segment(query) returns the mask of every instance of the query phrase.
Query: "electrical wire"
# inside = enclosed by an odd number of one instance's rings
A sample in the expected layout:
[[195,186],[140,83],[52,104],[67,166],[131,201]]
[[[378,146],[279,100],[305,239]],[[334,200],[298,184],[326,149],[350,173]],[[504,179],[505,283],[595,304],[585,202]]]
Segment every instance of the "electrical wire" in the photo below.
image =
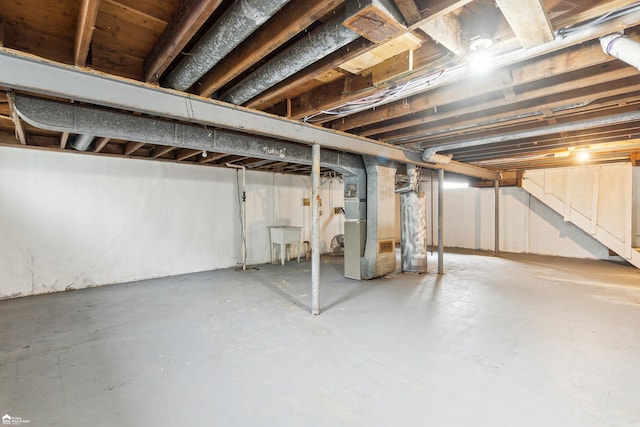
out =
[[382,91],[353,101],[348,102],[330,109],[321,111],[303,118],[303,121],[311,123],[321,121],[328,116],[339,117],[364,111],[403,97],[419,89],[430,86],[439,79],[446,73],[447,69],[442,69],[428,75],[402,83],[393,85]]
[[[422,77],[405,82],[392,85],[378,93],[355,100],[344,103],[338,106],[303,117],[303,122],[314,123],[325,121],[329,117],[333,119],[361,112],[370,109],[374,109],[378,106],[386,104],[392,101],[414,93],[432,85],[445,75],[459,68],[461,66],[448,67],[445,65],[442,69]],[[640,10],[640,1],[613,11],[608,12],[586,23],[573,27],[569,26],[555,31],[556,37],[563,38],[573,33],[578,32]]]

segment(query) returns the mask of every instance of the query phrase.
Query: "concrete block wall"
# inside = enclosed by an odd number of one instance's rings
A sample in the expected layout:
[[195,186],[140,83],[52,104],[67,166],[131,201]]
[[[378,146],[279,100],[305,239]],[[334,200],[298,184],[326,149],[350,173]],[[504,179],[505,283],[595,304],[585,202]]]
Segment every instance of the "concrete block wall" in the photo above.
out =
[[[0,147],[0,298],[6,298],[110,284],[236,266],[241,262],[241,232],[236,170],[140,160]],[[247,175],[248,264],[257,264],[270,262],[268,225],[295,225],[304,227],[305,240],[310,240],[310,208],[303,206],[303,197],[309,197],[310,179],[305,177],[249,171]],[[342,206],[342,185],[336,180],[325,180],[322,187],[323,213],[321,220],[321,248],[328,248],[332,236],[343,232],[343,216],[333,213],[333,205]]]

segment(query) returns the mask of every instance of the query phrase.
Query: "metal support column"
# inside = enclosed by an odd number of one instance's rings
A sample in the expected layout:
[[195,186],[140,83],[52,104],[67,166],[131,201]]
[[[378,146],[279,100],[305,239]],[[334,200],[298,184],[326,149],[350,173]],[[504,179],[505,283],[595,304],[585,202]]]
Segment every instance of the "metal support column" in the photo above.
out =
[[312,282],[312,305],[311,314],[316,315],[320,314],[319,301],[319,271],[320,265],[319,242],[320,190],[320,145],[315,143],[312,147],[312,220],[311,228],[312,262],[311,270]]
[[242,254],[242,270],[247,270],[247,237],[246,230],[247,226],[246,197],[246,167],[243,165],[239,165],[230,163],[226,163],[226,166],[238,170],[242,170],[242,181],[241,188],[238,189],[239,194],[241,191],[241,232]]
[[444,272],[443,256],[444,252],[444,244],[443,239],[444,229],[444,170],[439,168],[438,173],[438,274],[443,274]]
[[499,257],[499,250],[500,252],[499,243],[499,229],[500,225],[499,208],[499,180],[495,180],[494,183],[495,193],[494,197],[495,205],[495,212],[494,217],[495,223],[494,228],[495,226],[495,240],[494,247],[495,255]]

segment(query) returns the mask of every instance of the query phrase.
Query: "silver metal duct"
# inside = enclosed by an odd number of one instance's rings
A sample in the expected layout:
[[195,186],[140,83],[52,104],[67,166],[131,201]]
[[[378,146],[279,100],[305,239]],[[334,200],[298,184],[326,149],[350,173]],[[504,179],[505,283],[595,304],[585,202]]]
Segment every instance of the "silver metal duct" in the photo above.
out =
[[600,41],[602,49],[606,54],[617,58],[630,65],[640,70],[640,43],[637,42],[628,38],[622,34],[617,33],[615,34],[611,34],[600,38]]
[[179,90],[186,90],[244,40],[286,4],[290,0],[237,0],[202,38],[191,51],[166,78],[162,85]]
[[95,135],[84,133],[86,134],[81,134],[76,137],[74,141],[70,144],[71,147],[79,151],[86,151],[92,142],[95,137]]
[[397,193],[405,193],[411,191],[418,191],[418,175],[415,165],[407,164],[406,167],[408,183],[404,187],[396,188],[395,191]]
[[343,14],[332,19],[289,48],[279,54],[238,83],[220,97],[220,100],[239,105],[248,101],[264,91],[317,61],[330,53],[335,51],[360,37],[360,35],[342,26],[347,15]]
[[423,273],[427,271],[427,226],[425,200],[425,196],[423,192],[409,191],[400,195],[401,212],[401,261],[402,271],[406,272]]
[[408,182],[406,186],[396,189],[396,193],[400,193],[400,206],[401,246],[401,261],[402,271],[409,272],[423,273],[427,271],[427,231],[426,210],[424,197],[424,193],[418,192],[419,180],[419,175],[414,164],[406,164]]
[[[243,108],[177,91],[168,90],[125,79],[117,78],[21,54],[14,51],[0,50],[0,86],[32,93],[75,100],[93,104],[223,128],[284,140],[309,144],[318,143],[324,148],[391,159],[403,163],[413,163],[432,168],[440,168],[422,162],[419,153],[374,140],[278,117],[257,111]],[[453,162],[445,167],[450,172],[491,180],[497,179],[497,173],[486,169],[458,162]]]
[[[23,120],[36,127],[55,131],[82,134],[94,133],[113,139],[121,139],[200,150],[253,157],[277,161],[286,160],[294,163],[312,165],[311,150],[309,146],[300,144],[280,141],[222,130],[212,130],[203,126],[178,123],[171,121],[119,112],[96,109],[78,104],[71,104],[20,95],[16,95],[16,106],[18,113]],[[321,165],[332,169],[344,175],[364,175],[364,167],[361,157],[357,155],[326,149],[322,151]]]
[[361,278],[366,280],[392,273],[396,267],[395,244],[395,185],[396,163],[372,157],[365,156],[364,161],[367,174],[367,212],[366,239],[364,256],[361,260]]
[[634,111],[632,112],[563,124],[552,125],[530,130],[516,132],[458,142],[455,143],[432,146],[425,149],[422,155],[423,162],[440,163],[443,160],[451,160],[451,156],[436,153],[442,150],[455,150],[521,139],[530,138],[558,133],[582,130],[640,120],[640,111]]

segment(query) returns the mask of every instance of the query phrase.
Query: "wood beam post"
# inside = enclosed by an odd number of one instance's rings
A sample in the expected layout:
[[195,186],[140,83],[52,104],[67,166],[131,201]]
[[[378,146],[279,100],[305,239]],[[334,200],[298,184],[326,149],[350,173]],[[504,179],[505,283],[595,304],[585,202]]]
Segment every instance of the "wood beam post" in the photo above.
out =
[[0,47],[4,47],[5,41],[5,30],[4,23],[1,17],[0,18]]
[[14,123],[15,129],[16,138],[19,140],[22,145],[27,145],[26,136],[22,123],[16,109],[15,104],[15,97],[14,92],[8,92],[7,97],[10,109],[11,117]]
[[176,156],[175,160],[180,161],[182,161],[190,158],[202,152],[202,151],[198,150],[186,149],[180,149],[176,151]]
[[416,23],[421,19],[421,15],[419,9],[418,9],[414,0],[394,0],[395,3],[405,20],[408,26]]
[[554,32],[541,0],[496,0],[496,2],[519,41],[522,46],[527,49],[541,45],[550,42],[554,40]]
[[95,148],[94,152],[98,153],[99,152],[105,147],[110,140],[110,138],[102,137],[95,139]]
[[100,0],[82,0],[80,12],[78,20],[74,50],[74,62],[76,66],[85,66],[98,13],[100,5]]
[[70,133],[68,132],[64,132],[61,134],[60,141],[60,149],[63,150],[66,148],[66,144],[67,144]]
[[420,25],[420,29],[421,29],[439,43],[456,55],[461,58],[465,57],[468,51],[468,45],[462,38],[462,30],[461,25],[457,17],[451,13],[447,15],[444,15],[434,20],[431,20]]
[[155,146],[151,151],[151,157],[153,158],[157,158],[162,156],[176,149],[176,147],[170,146]]
[[154,83],[158,81],[160,77],[176,57],[193,37],[220,4],[222,0],[182,0],[176,12],[157,41],[144,63],[144,72],[145,80],[150,83]]
[[126,145],[124,153],[125,156],[128,156],[132,154],[141,148],[145,145],[145,142],[136,142],[128,141]]

